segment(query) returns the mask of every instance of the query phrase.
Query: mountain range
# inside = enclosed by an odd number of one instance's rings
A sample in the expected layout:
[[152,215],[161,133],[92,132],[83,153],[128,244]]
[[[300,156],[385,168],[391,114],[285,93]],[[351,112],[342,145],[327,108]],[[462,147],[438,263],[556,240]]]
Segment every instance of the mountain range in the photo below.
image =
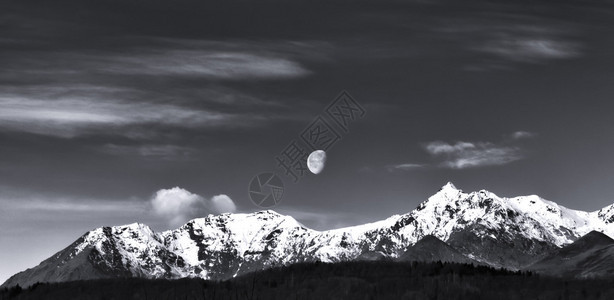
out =
[[34,267],[14,275],[5,282],[2,286],[28,286],[37,282],[54,282],[118,277],[169,278],[197,277],[207,279],[226,279],[253,271],[289,264],[314,261],[331,262],[380,259],[434,261],[438,260],[487,265],[515,270],[526,269],[557,275],[561,274],[586,277],[611,274],[614,269],[614,244],[610,237],[614,237],[614,204],[593,212],[573,210],[534,195],[506,198],[484,190],[465,194],[449,182],[411,212],[373,223],[325,231],[318,231],[307,228],[290,216],[281,215],[271,210],[245,214],[224,214],[195,219],[176,229],[162,232],[155,232],[145,225],[137,223],[122,226],[104,227],[87,232],[70,245]]

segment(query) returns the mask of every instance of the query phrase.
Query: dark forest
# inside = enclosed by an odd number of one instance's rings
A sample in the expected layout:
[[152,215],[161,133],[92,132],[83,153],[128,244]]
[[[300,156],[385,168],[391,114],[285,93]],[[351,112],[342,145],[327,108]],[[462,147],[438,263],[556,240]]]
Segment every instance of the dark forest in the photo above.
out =
[[614,299],[614,279],[579,279],[550,277],[522,271],[515,271],[463,264],[434,262],[430,263],[416,262],[401,263],[397,262],[378,261],[374,262],[313,263],[274,268],[222,281],[209,281],[200,279],[156,280],[125,278],[57,283],[38,283],[28,288],[16,287],[0,290],[0,299],[94,299],[98,300],[125,299],[276,299],[544,299]]

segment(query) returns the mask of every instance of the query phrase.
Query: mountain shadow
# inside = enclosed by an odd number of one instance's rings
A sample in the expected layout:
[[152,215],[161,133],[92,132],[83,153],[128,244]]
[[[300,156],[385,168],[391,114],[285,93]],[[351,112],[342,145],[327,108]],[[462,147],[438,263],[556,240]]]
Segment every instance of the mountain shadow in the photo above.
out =
[[436,237],[432,235],[427,235],[420,240],[415,244],[407,248],[403,254],[399,256],[398,260],[401,261],[437,262],[435,261],[460,263],[471,264],[478,264],[480,263],[464,255]]
[[553,252],[552,254],[537,262],[527,267],[527,269],[550,275],[558,276],[587,278],[588,277],[605,277],[614,275],[614,240],[600,232],[592,231],[573,243]]

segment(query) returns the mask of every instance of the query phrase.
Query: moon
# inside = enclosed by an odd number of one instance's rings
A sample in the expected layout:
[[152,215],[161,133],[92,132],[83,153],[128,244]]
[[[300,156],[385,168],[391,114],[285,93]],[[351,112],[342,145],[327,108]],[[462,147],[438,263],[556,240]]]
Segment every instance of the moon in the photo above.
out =
[[308,156],[307,161],[307,166],[310,171],[314,174],[319,174],[324,169],[326,162],[326,152],[322,150],[315,150]]

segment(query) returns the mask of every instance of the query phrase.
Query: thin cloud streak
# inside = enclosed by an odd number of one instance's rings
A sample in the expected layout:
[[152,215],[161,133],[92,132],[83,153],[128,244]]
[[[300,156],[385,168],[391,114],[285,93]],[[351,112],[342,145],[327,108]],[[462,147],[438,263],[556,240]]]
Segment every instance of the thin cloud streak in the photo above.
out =
[[489,42],[476,50],[491,54],[510,61],[530,63],[536,63],[548,60],[561,59],[569,59],[580,55],[579,46],[572,42],[545,37],[540,38],[522,37],[502,37]]
[[128,133],[120,130],[108,131],[131,125],[139,125],[152,124],[175,127],[188,128],[252,125],[265,119],[253,114],[235,114],[171,104],[139,101],[131,101],[130,97],[132,90],[126,90],[126,99],[116,98],[115,93],[111,94],[104,91],[93,90],[88,94],[82,94],[70,95],[71,87],[66,87],[64,95],[49,97],[46,86],[39,89],[28,88],[21,96],[14,93],[9,94],[0,92],[0,129],[6,129],[67,138],[104,131],[106,134],[114,132],[122,136]]
[[8,211],[32,211],[55,212],[78,213],[133,213],[137,214],[148,210],[147,202],[135,200],[129,200],[121,201],[117,200],[89,199],[77,199],[35,196],[23,198],[16,198],[2,201],[3,208]]
[[193,77],[203,79],[227,81],[264,80],[277,80],[299,78],[313,74],[297,58],[309,60],[324,60],[326,56],[313,54],[314,46],[311,42],[295,43],[282,42],[276,43],[257,43],[244,41],[224,42],[210,40],[154,39],[134,37],[140,45],[131,45],[136,42],[128,39],[116,41],[132,48],[117,51],[112,48],[103,50],[76,49],[60,50],[37,53],[36,58],[10,53],[14,60],[6,61],[4,74],[0,73],[0,77],[11,78],[29,74],[38,76],[51,75],[80,79],[87,78],[97,78],[101,76],[120,76],[124,77],[149,76],[165,79]]
[[518,64],[541,64],[561,60],[577,58],[583,55],[585,46],[578,37],[581,36],[579,30],[575,24],[562,21],[554,22],[537,15],[509,13],[498,13],[490,15],[486,14],[479,18],[473,17],[463,17],[441,20],[441,24],[433,27],[433,32],[458,44],[474,57],[478,55],[479,59],[471,58],[472,62],[464,66],[465,70],[479,71],[498,70],[512,70]]
[[401,171],[407,171],[424,168],[428,165],[425,164],[409,163],[402,163],[404,164],[391,165],[387,167],[388,172]]
[[[122,51],[110,49],[96,50],[79,49],[38,52],[34,55],[10,52],[0,75],[1,81],[16,83],[8,85],[0,85],[0,130],[18,131],[67,138],[93,134],[117,135],[134,138],[156,136],[153,127],[137,129],[133,127],[155,124],[157,128],[243,128],[265,123],[273,119],[293,117],[278,113],[288,108],[276,99],[260,99],[256,96],[222,85],[223,81],[280,80],[302,77],[311,74],[296,58],[314,49],[312,43],[259,43],[243,41],[221,42],[202,40],[197,41],[168,39],[163,40],[140,38],[141,46]],[[176,86],[176,81],[189,81],[186,86]],[[203,80],[203,84],[196,84],[191,80]]]
[[441,141],[434,141],[421,144],[422,148],[436,161],[430,164],[424,163],[406,163],[386,166],[389,172],[400,171],[408,171],[431,168],[459,169],[476,168],[480,167],[505,165],[526,158],[527,152],[518,145],[521,140],[535,138],[538,134],[533,132],[523,131],[517,131],[505,136],[501,143],[485,142],[473,142],[459,141],[452,143]]
[[72,137],[90,132],[101,127],[123,126],[133,124],[143,124],[152,123],[184,127],[213,126],[227,124],[239,116],[210,111],[190,109],[174,105],[145,103],[131,103],[93,98],[88,99],[41,100],[29,98],[9,98],[0,96],[0,126],[7,128],[33,133],[44,134],[62,137]]
[[106,62],[97,68],[111,73],[145,75],[169,75],[192,76],[230,80],[261,79],[273,79],[303,77],[311,73],[297,62],[288,59],[257,54],[237,52],[178,50],[173,51],[141,55],[124,56],[105,58]]
[[112,215],[128,215],[146,217],[150,220],[161,220],[167,222],[172,226],[178,226],[192,218],[203,217],[211,213],[218,214],[236,211],[236,205],[230,197],[224,194],[215,195],[209,199],[176,186],[175,188],[158,190],[149,201],[135,198],[124,200],[96,199],[81,199],[65,197],[32,195],[15,192],[12,197],[4,196],[0,201],[2,205],[2,212],[21,215],[27,220],[27,214],[37,213],[50,214],[64,214],[71,217],[79,215],[83,216]]
[[452,144],[441,141],[436,141],[425,144],[424,149],[432,156],[440,161],[439,166],[443,168],[458,169],[475,168],[479,167],[505,165],[515,161],[520,160],[525,158],[525,154],[519,147],[493,144],[489,142],[464,142],[460,141]]
[[148,159],[162,159],[170,161],[181,161],[190,160],[195,153],[198,152],[195,148],[167,144],[159,145],[154,144],[136,145],[128,145],[106,144],[100,150],[101,152],[113,155],[128,156],[139,156]]

